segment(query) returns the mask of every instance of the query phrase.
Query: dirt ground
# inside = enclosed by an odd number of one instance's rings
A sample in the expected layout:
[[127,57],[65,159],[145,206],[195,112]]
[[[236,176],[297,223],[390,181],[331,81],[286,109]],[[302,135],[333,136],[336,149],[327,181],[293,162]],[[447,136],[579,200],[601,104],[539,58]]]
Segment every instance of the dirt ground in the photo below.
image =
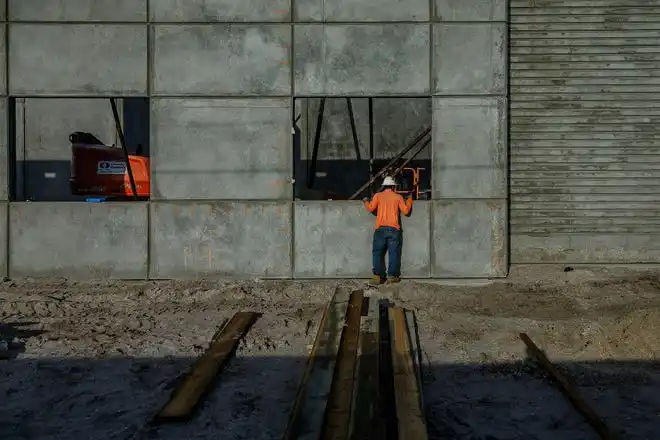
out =
[[[33,439],[187,439],[268,440],[281,438],[319,321],[323,305],[339,285],[364,287],[359,281],[288,282],[263,281],[187,282],[113,282],[81,283],[50,281],[8,281],[0,284],[0,359],[0,413],[0,438],[4,440]],[[580,268],[565,273],[561,267],[516,267],[508,280],[467,285],[406,281],[399,285],[364,290],[368,294],[385,297],[417,312],[424,362],[424,394],[430,438],[484,440],[542,439],[589,440],[598,438],[534,363],[526,360],[525,349],[517,334],[525,332],[569,373],[587,400],[623,440],[657,439],[660,428],[660,309],[660,269]],[[194,419],[185,424],[150,427],[145,423],[166,400],[178,378],[203,351],[223,320],[241,309],[265,313],[241,344],[236,355]]]

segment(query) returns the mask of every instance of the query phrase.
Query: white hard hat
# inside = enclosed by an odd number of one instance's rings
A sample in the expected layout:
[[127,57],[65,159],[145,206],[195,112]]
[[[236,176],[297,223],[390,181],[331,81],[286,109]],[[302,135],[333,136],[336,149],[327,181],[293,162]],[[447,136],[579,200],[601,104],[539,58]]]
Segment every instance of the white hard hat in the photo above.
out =
[[396,186],[396,183],[393,177],[388,176],[384,178],[382,186]]

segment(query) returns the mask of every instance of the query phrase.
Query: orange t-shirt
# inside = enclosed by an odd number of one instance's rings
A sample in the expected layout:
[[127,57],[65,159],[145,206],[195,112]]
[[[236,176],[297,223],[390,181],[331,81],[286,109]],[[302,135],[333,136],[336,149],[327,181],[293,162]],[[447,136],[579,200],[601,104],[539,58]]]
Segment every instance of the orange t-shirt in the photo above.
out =
[[383,227],[392,227],[400,230],[399,217],[399,211],[404,215],[408,215],[412,208],[412,197],[405,201],[403,197],[390,189],[385,190],[376,194],[370,202],[365,202],[365,206],[368,211],[373,213],[377,209],[377,214],[376,229]]

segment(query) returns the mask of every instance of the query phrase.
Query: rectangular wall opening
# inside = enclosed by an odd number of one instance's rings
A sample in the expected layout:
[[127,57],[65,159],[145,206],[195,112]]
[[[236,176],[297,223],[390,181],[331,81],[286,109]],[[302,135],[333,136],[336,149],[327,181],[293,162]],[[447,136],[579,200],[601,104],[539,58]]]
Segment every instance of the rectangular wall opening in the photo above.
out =
[[9,179],[10,201],[66,201],[99,202],[146,200],[150,199],[150,140],[149,125],[150,106],[148,98],[9,98]]
[[398,184],[397,190],[406,197],[410,195],[417,200],[431,200],[432,164],[432,98],[329,98],[298,98],[295,102],[293,146],[294,168],[294,196],[296,200],[358,200],[372,195],[379,190],[385,175],[394,175]]

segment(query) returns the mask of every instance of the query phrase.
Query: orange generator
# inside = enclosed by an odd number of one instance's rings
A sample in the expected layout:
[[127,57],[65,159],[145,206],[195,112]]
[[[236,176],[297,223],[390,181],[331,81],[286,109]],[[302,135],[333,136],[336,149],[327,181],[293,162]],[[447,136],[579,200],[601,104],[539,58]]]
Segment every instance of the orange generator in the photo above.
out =
[[121,147],[107,146],[92,134],[84,132],[74,132],[69,137],[72,147],[72,152],[70,184],[72,194],[76,195],[118,200],[129,199],[137,200],[148,199],[150,195],[150,158],[138,155],[130,155],[127,148],[115,98],[110,98],[110,102],[114,120]]
[[[111,146],[83,144],[72,144],[72,161],[70,182],[72,193],[76,195],[109,197],[114,198],[134,198],[128,170],[126,166],[125,154],[122,148]],[[138,198],[148,198],[150,194],[149,158],[141,156],[129,155],[130,169],[133,175]]]

